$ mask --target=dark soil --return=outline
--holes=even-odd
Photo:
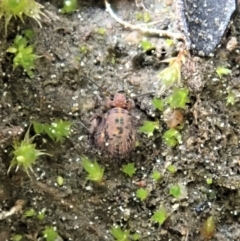
[[[214,216],[216,228],[212,240],[225,241],[239,240],[240,234],[240,159],[239,138],[240,134],[239,89],[239,46],[230,53],[226,48],[227,43],[233,36],[240,42],[240,18],[236,15],[214,56],[206,58],[193,57],[183,66],[182,73],[183,84],[190,89],[190,102],[184,112],[184,127],[181,131],[183,142],[174,148],[167,147],[160,136],[168,129],[159,113],[154,117],[151,103],[152,95],[137,98],[136,105],[131,111],[139,127],[146,120],[160,120],[161,128],[151,137],[138,133],[139,145],[128,158],[121,161],[107,157],[93,146],[89,140],[89,132],[82,124],[89,128],[91,116],[101,113],[102,101],[111,94],[121,90],[129,97],[153,91],[159,96],[158,73],[168,65],[160,61],[177,55],[176,49],[169,48],[164,40],[156,37],[148,37],[149,41],[157,46],[155,52],[144,53],[138,44],[142,36],[121,26],[105,11],[104,4],[100,1],[88,1],[80,3],[78,12],[66,16],[59,13],[60,1],[51,1],[47,3],[42,2],[52,20],[42,19],[42,29],[30,18],[23,24],[17,19],[10,22],[7,37],[2,34],[0,38],[0,128],[0,202],[1,212],[9,211],[19,199],[25,201],[22,210],[0,221],[0,241],[9,240],[15,234],[21,234],[24,240],[44,240],[42,233],[46,226],[55,226],[59,235],[58,240],[90,241],[107,240],[114,240],[110,232],[113,225],[118,225],[124,230],[129,230],[133,233],[138,232],[143,240],[159,240],[188,241],[207,240],[206,235],[201,234],[201,228],[208,217]],[[12,149],[13,139],[22,139],[32,121],[50,123],[57,119],[67,120],[73,123],[71,135],[61,143],[56,143],[46,136],[39,135],[35,140],[38,149],[44,150],[52,156],[40,156],[33,168],[37,177],[30,178],[21,168],[16,172],[7,173],[12,157]],[[22,34],[25,29],[33,29],[35,36],[35,52],[42,57],[36,61],[35,76],[30,79],[21,68],[13,69],[12,64],[13,55],[5,52],[17,34]],[[177,19],[170,1],[144,1],[153,21],[159,21],[159,29],[165,21],[170,22],[170,30],[177,31]],[[81,158],[84,154],[105,168],[104,184],[97,184],[86,180],[86,173],[81,166]],[[136,13],[141,12],[132,1],[112,2],[113,10],[123,19],[134,24],[141,24],[136,19]],[[163,225],[154,224],[150,219],[153,214],[162,204],[170,216]],[[175,200],[169,193],[169,187],[175,184],[186,186],[187,194],[183,200]],[[149,197],[142,203],[134,194],[141,183],[150,191]],[[121,171],[121,165],[130,162],[135,162],[136,172],[131,179]],[[38,213],[45,209],[45,218],[41,221],[36,217],[25,217],[23,213],[32,208]],[[220,79],[215,72],[217,66],[224,66],[231,69],[232,73]],[[226,105],[226,99],[230,89],[236,96],[235,105]],[[161,181],[155,183],[151,177],[152,170],[158,170],[162,175]],[[175,165],[178,171],[173,174],[166,169],[170,164]],[[57,176],[64,177],[64,185],[60,188],[57,183]],[[214,180],[210,186],[206,181],[207,177]],[[99,28],[106,30],[105,34],[99,34]],[[0,28],[4,33],[4,25],[2,20]],[[88,80],[85,76],[91,78],[97,85]],[[168,89],[163,96],[168,95]],[[35,134],[31,128],[31,135]]]

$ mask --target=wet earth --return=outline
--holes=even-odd
[[[71,14],[61,14],[59,1],[41,2],[49,19],[42,17],[42,28],[33,20],[26,18],[24,24],[16,19],[10,22],[7,36],[1,35],[0,56],[0,181],[0,240],[9,240],[16,234],[22,234],[22,240],[45,240],[42,233],[46,226],[56,227],[59,237],[54,240],[94,241],[114,239],[110,231],[115,224],[132,233],[140,233],[140,240],[158,241],[171,240],[175,241],[208,240],[228,241],[239,240],[240,234],[240,153],[239,70],[239,45],[229,46],[233,39],[240,40],[240,19],[238,14],[235,15],[219,46],[212,57],[200,57],[192,55],[182,67],[182,84],[190,90],[190,102],[184,112],[184,126],[181,131],[182,143],[173,148],[167,147],[161,136],[167,129],[162,114],[153,109],[151,102],[154,96],[166,96],[170,90],[160,93],[159,72],[168,66],[162,60],[177,56],[176,45],[169,47],[165,40],[156,36],[147,36],[123,27],[113,19],[105,9],[103,1],[80,1],[78,11]],[[129,111],[136,121],[136,130],[146,120],[158,120],[162,126],[150,137],[141,133],[137,133],[138,145],[132,153],[122,160],[107,156],[92,145],[89,137],[90,119],[101,112],[105,98],[122,90],[130,98],[147,92],[155,93],[133,99],[136,105]],[[31,178],[21,169],[7,173],[12,157],[13,139],[23,139],[29,125],[34,121],[50,123],[57,119],[67,120],[73,122],[71,135],[61,143],[56,143],[43,134],[35,138],[36,147],[52,155],[41,155],[33,167],[35,175]],[[25,29],[31,29],[35,32],[34,45],[36,54],[42,57],[37,59],[33,78],[29,78],[20,67],[13,70],[12,63],[13,55],[6,52],[17,34],[22,34]],[[145,4],[150,13],[151,20],[157,22],[152,28],[164,28],[167,22],[170,31],[179,31],[172,1],[148,0]],[[111,2],[115,13],[130,24],[144,24],[143,20],[137,20],[136,15],[145,11],[138,9],[134,1],[122,1]],[[86,180],[86,173],[81,165],[82,155],[96,161],[105,168],[103,183],[99,184]],[[163,205],[169,215],[162,226],[150,220],[153,213]],[[183,186],[186,193],[182,199],[176,200],[169,192],[169,187],[176,184]],[[121,165],[132,162],[136,165],[136,172],[131,179],[121,171]],[[204,234],[202,227],[206,220],[213,215],[215,224],[214,234]],[[156,46],[155,51],[144,52],[139,43],[144,37]],[[142,186],[150,191],[148,198],[141,202],[136,196],[136,190]],[[231,69],[231,74],[219,78],[215,71],[218,66],[224,66]],[[43,221],[35,217],[26,217],[25,212],[33,208],[36,213],[45,212]],[[155,169],[162,174],[161,181],[155,182],[150,176]],[[230,90],[236,96],[234,105],[227,104],[227,98]],[[174,174],[167,170],[168,165],[173,165],[178,169]],[[64,183],[61,187],[57,183],[57,176],[64,177]],[[7,217],[3,215],[13,208],[18,210]],[[4,24],[0,24],[1,32],[4,32]],[[212,185],[206,182],[212,178]],[[29,134],[34,135],[32,128]]]

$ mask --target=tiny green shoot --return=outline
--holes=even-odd
[[[174,44],[174,43],[173,39],[166,39],[165,42],[168,46],[173,46]]]
[[[225,75],[227,75],[231,74],[231,70],[223,66],[219,66],[216,68],[216,72],[220,79]]]
[[[89,51],[89,49],[87,45],[81,45],[80,47],[80,51],[81,53],[86,55]]]
[[[163,134],[164,143],[165,142],[167,146],[173,147],[177,145],[177,144],[182,142],[182,137],[180,133],[176,129],[172,129],[172,128],[168,130]]]
[[[109,54],[109,63],[112,63],[110,64],[115,65],[116,63],[116,55],[114,54]]]
[[[157,109],[161,111],[165,110],[164,109],[164,101],[162,99],[154,98],[152,101],[153,106]]]
[[[64,178],[61,176],[57,176],[57,184],[60,186],[62,186],[64,182]]]
[[[71,131],[71,127],[72,123],[68,121],[56,120],[55,122],[51,123],[51,125],[47,126],[49,127],[45,129],[45,131],[53,141],[60,142],[61,142],[65,139],[64,138],[69,136]]]
[[[188,192],[186,186],[181,184],[176,184],[178,185],[172,185],[169,189],[169,194],[171,195],[178,200],[181,200],[187,198]]]
[[[184,109],[186,108],[186,104],[190,102],[188,95],[189,93],[188,89],[184,88],[174,88],[173,93],[166,98],[166,103],[168,103],[169,104],[171,108],[180,108]]]
[[[36,216],[41,222],[45,217],[45,213],[46,209],[45,208],[37,214],[33,208],[32,208],[28,210],[24,213],[24,216],[29,218],[30,217],[34,217]]]
[[[84,169],[88,174],[87,179],[88,180],[100,183],[103,181],[104,169],[95,161],[93,162],[89,160],[85,155],[83,158],[82,156],[82,165]]]
[[[200,231],[201,231],[201,236],[206,240],[207,240],[211,239],[214,235],[216,227],[215,226],[215,221],[213,216],[209,216],[211,217],[208,217],[206,221],[204,223]]]
[[[24,213],[25,218],[26,217],[31,217],[36,216],[36,213],[34,209],[32,208],[28,210]]]
[[[149,191],[145,189],[141,188],[139,188],[136,192],[136,197],[137,197],[142,201],[143,201],[148,197],[149,193]]]
[[[98,34],[101,35],[105,35],[106,33],[106,29],[102,28],[98,28],[97,31]]]
[[[78,6],[77,0],[64,0],[63,3],[63,7],[60,11],[61,13],[65,13],[69,14],[67,13],[72,13],[76,11]]]
[[[177,170],[176,166],[172,165],[169,165],[167,168],[167,170],[171,173],[176,173],[177,171]]]
[[[123,165],[122,167],[122,171],[127,175],[130,177],[131,177],[135,174],[136,170],[135,165],[134,167],[134,163],[128,163],[127,165]]]
[[[161,173],[156,170],[155,169],[151,175],[151,179],[152,177],[156,182],[160,180],[162,176]]]
[[[130,234],[130,230],[123,230],[119,227],[117,226],[113,226],[110,231],[112,235],[115,239],[117,241],[133,241],[131,240],[135,241],[139,240],[141,236],[140,235],[139,233]]]
[[[7,51],[15,55],[14,59],[13,60],[13,65],[14,69],[19,66],[23,67],[24,70],[28,75],[31,79],[34,75],[34,72],[32,71],[35,67],[35,65],[34,63],[36,59],[41,57],[33,53],[33,45],[28,45],[28,41],[26,37],[19,35],[17,35],[14,40],[14,41],[13,45],[8,48]]]
[[[47,241],[56,241],[56,240],[58,236],[58,234],[55,228],[53,227],[46,227],[43,231],[44,237],[46,240]]]
[[[209,186],[210,185],[213,183],[213,179],[211,178],[206,178],[206,182]]]
[[[136,18],[138,21],[142,21],[142,20],[146,23],[150,22],[151,21],[151,17],[150,13],[146,11],[146,12],[143,13],[139,12],[136,13]]]
[[[71,127],[72,123],[68,121],[58,120],[56,120],[50,124],[44,124],[36,122],[33,122],[33,126],[36,133],[36,134],[45,133],[54,141],[57,142],[62,142],[64,139],[65,138],[69,136],[71,132]]]
[[[236,96],[235,95],[231,89],[229,89],[228,92],[228,96],[226,98],[226,105],[234,105],[236,100]]]
[[[141,236],[139,233],[135,233],[131,235],[131,239],[134,241],[140,240]]]
[[[23,236],[19,234],[15,234],[11,237],[11,241],[21,241],[23,237]]]
[[[145,23],[149,23],[151,20],[151,16],[149,12],[147,11],[146,10],[143,14],[143,19]]]
[[[37,217],[40,221],[44,220],[45,216],[46,208],[43,208],[42,210],[38,212]]]
[[[114,225],[111,229],[111,231],[110,231],[113,236],[116,240],[117,241],[130,241],[129,237],[130,235],[130,231],[128,230],[123,230],[119,227],[114,227]]]
[[[143,125],[139,127],[139,132],[147,134],[148,138],[149,137],[153,136],[153,133],[155,129],[159,129],[159,122],[157,121],[153,122],[155,121],[144,121],[144,124]]]
[[[136,19],[139,21],[143,20],[143,14],[141,12],[137,12],[136,15]]]
[[[31,137],[30,139],[29,134],[30,126],[27,131],[24,138],[21,142],[17,141],[14,142],[13,146],[14,150],[12,152],[13,156],[14,156],[11,162],[9,167],[8,172],[9,173],[12,167],[16,165],[16,171],[17,171],[19,167],[23,167],[24,170],[28,175],[30,177],[29,173],[28,169],[29,170],[33,173],[34,173],[32,167],[36,162],[37,158],[42,155],[50,155],[40,150],[35,149],[36,145],[32,143],[35,137],[36,136]]]
[[[178,199],[181,194],[181,187],[178,185],[172,185],[169,190],[169,193],[177,199]]]
[[[161,225],[164,223],[168,216],[168,215],[165,208],[162,206],[156,211],[155,211],[151,218],[151,221],[155,222]]]
[[[144,52],[154,49],[155,47],[152,43],[147,40],[142,40],[144,41],[140,41],[142,42],[140,43],[142,48]]]

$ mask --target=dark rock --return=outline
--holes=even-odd
[[[202,1],[196,0],[179,0],[180,12],[180,16],[182,24],[182,28],[186,36],[187,41],[190,43],[190,49],[192,49],[194,53],[201,55],[210,55],[215,49],[220,42],[228,26],[232,16],[235,11],[237,7],[236,0],[221,0],[217,1],[213,0],[206,0]]]

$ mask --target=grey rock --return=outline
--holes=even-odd
[[[236,0],[179,0],[179,4],[181,7],[180,12],[181,26],[186,36],[187,41],[190,43],[190,48],[195,53],[199,55],[209,55],[213,53],[216,48],[219,44],[224,34],[237,7]]]

